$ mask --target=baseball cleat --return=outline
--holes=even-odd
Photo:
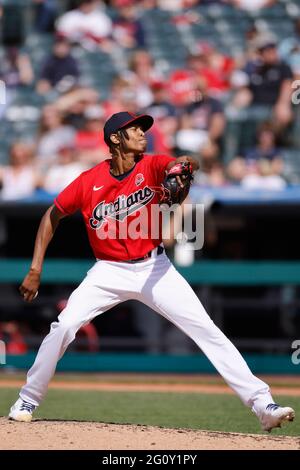
[[[277,427],[280,428],[282,423],[289,421],[293,421],[295,417],[295,411],[290,407],[283,407],[274,403],[270,403],[272,404],[267,405],[266,409],[262,413],[259,418],[264,431],[271,432],[272,429]]]
[[[9,415],[9,419],[16,421],[23,422],[30,422],[32,419],[32,414],[33,412],[36,408],[36,406],[19,398],[13,406],[11,407]]]

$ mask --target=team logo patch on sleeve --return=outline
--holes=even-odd
[[[123,194],[118,196],[118,198],[113,202],[105,203],[105,200],[97,204],[93,210],[92,216],[90,219],[90,225],[92,229],[98,229],[109,218],[123,222],[128,216],[133,214],[144,206],[145,206],[153,199],[155,192],[147,186],[142,188],[127,196]]]
[[[144,177],[143,174],[140,173],[136,175],[135,182],[136,186],[138,186],[144,181]]]

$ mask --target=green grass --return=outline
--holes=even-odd
[[[260,426],[257,419],[250,410],[243,406],[237,397],[228,395],[200,394],[194,393],[123,392],[73,391],[50,390],[45,400],[36,412],[35,417],[40,419],[92,421],[111,423],[124,423],[150,425],[177,428],[201,429],[217,431],[251,433],[261,433]],[[8,414],[8,409],[17,397],[18,389],[0,389],[0,415],[4,416]],[[299,419],[284,428],[272,431],[272,435],[300,435],[300,421]],[[290,397],[274,397],[279,403],[286,404],[294,407],[296,414],[300,417],[300,404],[298,398]]]

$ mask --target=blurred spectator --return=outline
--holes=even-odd
[[[272,174],[272,169],[271,171],[270,166],[262,162],[259,162],[257,172],[251,172],[245,175],[241,182],[242,187],[246,189],[255,190],[283,190],[286,186],[286,182],[281,176]]]
[[[11,47],[22,47],[24,42],[25,34],[25,8],[18,3],[20,2],[13,1],[1,1],[1,9],[0,13],[1,25],[1,42],[4,46]]]
[[[75,144],[78,154],[78,159],[86,165],[91,166],[97,164],[110,157],[108,148],[104,141],[103,130],[106,119],[103,108],[98,105],[94,105],[87,108],[84,113],[85,121],[85,125],[83,129],[77,131],[75,139]]]
[[[188,105],[194,97],[195,93],[195,84],[196,78],[194,73],[190,70],[183,69],[179,69],[171,73],[168,82],[168,88],[171,102],[174,106],[178,107],[182,107]]]
[[[158,0],[141,0],[141,4],[143,9],[147,10],[151,10],[157,8],[158,8]]]
[[[241,9],[249,11],[256,11],[273,5],[277,0],[230,0],[234,7],[235,6]]]
[[[178,126],[178,120],[176,108],[169,102],[169,96],[166,82],[160,81],[152,82],[151,89],[153,96],[153,100],[151,104],[147,107],[146,112],[150,114],[153,117],[156,124],[158,126],[164,137],[165,147],[169,150],[167,151],[172,151],[175,145],[175,141],[174,137],[176,133]]]
[[[207,85],[205,81],[199,79],[197,88],[195,91],[195,100],[186,107],[182,116],[180,128],[176,136],[177,147],[182,151],[197,152],[201,151],[202,147],[208,143],[209,141],[217,143],[221,137],[223,133],[225,125],[225,121],[222,106],[219,101],[206,95]]]
[[[283,40],[279,45],[279,52],[280,58],[288,64],[291,68],[295,76],[299,79],[300,73],[300,18],[295,19],[294,31],[294,35],[290,37]]]
[[[226,179],[224,168],[219,159],[214,159],[210,161],[210,165],[203,168],[197,178],[197,184],[207,187],[225,187],[228,183]]]
[[[104,102],[103,105],[105,111],[105,115],[108,117],[117,112],[126,110],[134,114],[137,114],[139,108],[136,101],[136,95],[133,83],[125,77],[118,76],[113,80],[110,94],[107,101]]]
[[[16,89],[20,86],[28,86],[33,82],[34,76],[29,56],[24,53],[19,51],[18,47],[7,47],[5,51],[5,55],[0,64],[0,78],[5,82],[7,89]]]
[[[32,148],[27,144],[23,142],[15,142],[11,147],[9,165],[0,167],[0,181],[2,188],[0,195],[2,200],[10,200],[21,199],[32,195],[39,183],[39,178],[32,161]]]
[[[14,355],[25,354],[28,349],[25,341],[21,332],[18,324],[14,321],[7,322],[0,322],[0,340],[5,342],[6,349],[6,353]]]
[[[74,143],[75,135],[75,129],[64,124],[61,114],[55,105],[48,105],[43,108],[40,124],[40,130],[38,142],[37,153],[38,163],[41,167],[42,171],[45,171],[50,164],[54,161],[58,152],[62,145],[71,145]]]
[[[43,189],[50,193],[58,193],[71,183],[78,176],[85,170],[87,169],[87,164],[85,167],[82,162],[77,162],[77,156],[76,151],[74,146],[65,144],[61,146],[58,151],[57,156],[57,160],[49,169],[46,174],[44,178],[43,185]]]
[[[92,88],[82,87],[77,86],[72,89],[66,93],[60,96],[55,103],[55,105],[59,111],[64,117],[64,122],[69,125],[76,129],[80,129],[84,126],[85,122],[84,113],[87,107],[97,104],[99,100],[99,96],[97,91]]]
[[[286,127],[292,121],[291,98],[291,85],[292,73],[290,67],[279,59],[276,43],[272,37],[267,36],[263,36],[257,40],[257,48],[259,55],[259,61],[248,63],[246,67],[246,71],[249,76],[249,89],[251,93],[251,105],[257,105],[273,107],[274,118],[278,128]]]
[[[17,47],[7,47],[5,50],[4,57],[0,59],[0,80],[5,83],[6,91],[6,96],[5,105],[1,102],[0,111],[0,118],[4,114],[6,109],[14,98],[16,91],[22,86],[30,86],[34,79],[34,75],[29,56],[25,53],[19,51]]]
[[[58,38],[54,44],[52,53],[46,60],[41,70],[40,79],[37,84],[37,92],[41,94],[47,94],[52,88],[56,88],[60,92],[64,92],[72,87],[77,82],[79,75],[79,68],[76,59],[71,55],[69,41],[63,38]]]
[[[219,149],[217,145],[210,141],[202,147],[200,154],[200,168],[195,174],[194,183],[202,186],[215,187],[222,187],[228,184],[226,179],[225,172],[223,165],[219,159]]]
[[[283,162],[280,150],[276,144],[276,134],[273,126],[267,122],[261,125],[257,135],[257,145],[253,148],[246,151],[244,156],[235,158],[228,166],[228,174],[233,181],[241,183],[244,187],[253,188],[280,189],[287,185],[281,175],[283,171]]]
[[[169,148],[170,143],[163,132],[159,123],[155,123],[152,127],[147,133],[147,153],[165,154],[166,153],[170,152],[170,146]]]
[[[193,98],[195,87],[195,81],[203,78],[206,82],[206,93],[214,98],[225,99],[230,89],[230,78],[235,66],[234,60],[230,57],[218,51],[216,47],[211,43],[203,41],[193,45],[191,52],[187,59],[187,68],[174,71],[170,77],[169,83],[171,99],[172,103],[177,106],[186,106]]]
[[[138,11],[136,3],[134,0],[113,0],[112,5],[118,11],[118,15],[113,22],[113,37],[120,46],[127,49],[141,48],[145,47],[145,33],[143,25],[138,16]]]
[[[273,126],[267,122],[262,124],[258,132],[257,139],[257,146],[250,150],[245,153],[245,157],[246,161],[252,162],[252,161],[256,162],[261,159],[266,160],[272,163],[273,169],[275,173],[280,173],[282,170],[282,160],[280,154],[280,150],[276,144],[276,135]]]
[[[33,0],[35,13],[35,17],[34,21],[35,23],[35,27],[38,32],[44,33],[53,32],[54,30],[54,25],[57,14],[57,4],[56,0]]]
[[[250,24],[248,28],[246,29],[245,36],[246,41],[250,42],[255,40],[259,34],[259,31],[257,26],[254,21],[254,23]]]
[[[257,164],[248,166],[243,158],[235,158],[228,166],[228,174],[232,181],[239,184],[246,189],[255,190],[263,189],[274,190],[281,190],[285,188],[286,184],[285,180],[279,175],[273,173],[270,163],[266,160],[259,160]]]
[[[226,110],[235,111],[244,108],[248,106],[251,99],[251,93],[249,89],[249,77],[247,73],[243,70],[236,69],[238,70],[233,71],[231,78],[231,83],[230,98],[227,103]]]
[[[194,46],[193,50],[188,59],[188,68],[195,73],[197,78],[202,78],[206,80],[207,86],[207,94],[216,98],[221,98],[227,94],[230,88],[230,77],[235,65],[232,58],[218,51],[212,43],[204,42],[200,42]]]
[[[175,11],[179,11],[186,8],[191,8],[197,5],[201,2],[202,4],[201,0],[157,0],[158,7],[164,10]]]
[[[72,43],[76,43],[81,45],[85,48],[93,50],[98,46],[107,46],[107,39],[112,33],[112,22],[103,9],[98,7],[103,3],[96,0],[79,0],[77,8],[62,15],[57,22],[57,33],[69,39],[68,40]]]
[[[176,118],[177,112],[176,107],[170,103],[169,98],[169,93],[166,82],[161,80],[156,80],[158,81],[153,81],[151,85],[151,89],[153,97],[153,101],[147,108],[147,109],[154,119],[161,119],[166,118],[171,116]]]
[[[129,65],[129,71],[124,73],[123,77],[130,82],[134,89],[135,98],[138,108],[143,108],[148,106],[152,102],[153,98],[151,90],[151,84],[153,81],[161,79],[162,77],[159,71],[155,68],[155,64],[149,52],[145,50],[138,50],[133,53]]]
[[[234,67],[230,76],[230,88],[229,92],[232,93],[232,88],[236,73],[238,74],[242,73],[247,76],[247,81],[244,87],[248,86],[249,82],[248,75],[245,71],[246,65],[250,63],[255,63],[259,61],[259,53],[257,47],[257,42],[261,34],[258,25],[260,24],[252,21],[246,29],[243,35],[244,37],[243,39],[244,47],[238,51],[234,55]],[[247,94],[250,95],[249,89]],[[250,100],[248,98],[248,103]]]

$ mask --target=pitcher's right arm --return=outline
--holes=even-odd
[[[55,232],[60,220],[65,216],[55,205],[51,205],[47,210],[41,220],[35,242],[34,252],[30,270],[24,279],[19,289],[22,296],[25,301],[30,302],[34,299],[38,290],[40,283],[40,279],[45,255],[47,248]]]

